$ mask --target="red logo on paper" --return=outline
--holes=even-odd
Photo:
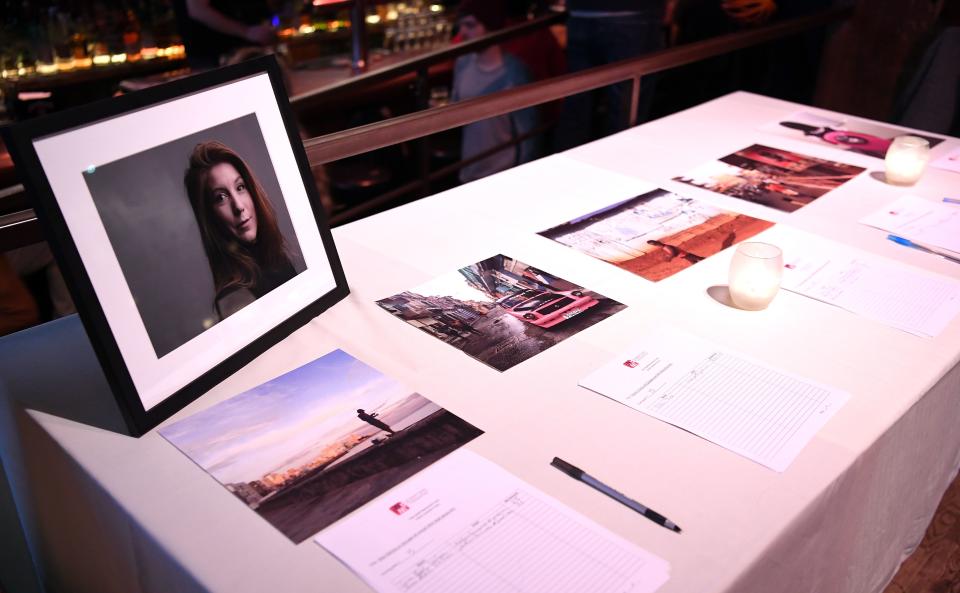
[[[399,516],[409,510],[408,506],[402,502],[398,502],[390,507],[390,510],[395,514]]]
[[[635,368],[640,364],[636,361],[631,359],[632,360],[628,360],[623,363],[625,367],[631,368]]]

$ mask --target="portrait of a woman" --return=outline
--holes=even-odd
[[[221,320],[294,277],[297,273],[292,263],[285,240],[279,228],[273,206],[249,166],[234,150],[216,140],[196,144],[189,158],[189,165],[184,176],[184,182],[200,231],[213,276],[215,291],[214,306]]]

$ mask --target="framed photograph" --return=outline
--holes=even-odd
[[[349,293],[346,282],[275,59],[268,57],[193,76],[117,98],[16,125],[5,130],[6,141],[73,296],[82,321],[133,435],[139,437]]]

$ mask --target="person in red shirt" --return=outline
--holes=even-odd
[[[504,50],[518,58],[526,67],[532,81],[540,81],[559,76],[567,72],[566,57],[554,33],[549,28],[540,28],[527,34],[508,40],[502,44]],[[528,19],[523,3],[507,2],[507,27],[521,24]],[[559,118],[562,105],[561,100],[539,106],[541,121],[551,121]]]

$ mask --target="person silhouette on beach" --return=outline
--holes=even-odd
[[[667,244],[657,240],[648,240],[647,244],[660,248],[668,255],[668,261],[670,261],[677,257],[684,259],[692,264],[694,264],[706,258],[689,252],[673,245]]]
[[[363,409],[358,409],[357,412],[358,418],[371,425],[389,433],[392,435],[396,432],[390,428],[387,424],[377,418],[378,414],[375,412],[371,414],[366,413]]]

